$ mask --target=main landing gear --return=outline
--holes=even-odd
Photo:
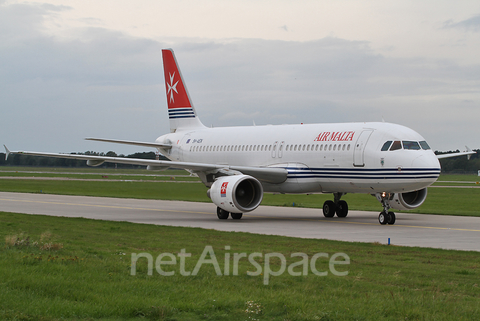
[[[390,194],[385,192],[381,194],[381,202],[384,209],[383,210],[379,215],[378,217],[379,223],[383,225],[388,224],[392,225],[396,222],[396,217],[394,212],[389,211],[391,207],[390,206],[389,202],[390,198]]]
[[[232,218],[233,219],[238,220],[242,218],[243,214],[244,213],[231,213],[218,207],[217,208],[217,217],[220,219],[226,220],[230,215]]]
[[[348,205],[346,201],[339,199],[345,194],[343,193],[334,193],[334,201],[329,200],[325,201],[324,205],[323,206],[323,213],[325,217],[332,217],[336,214],[338,218],[339,217],[343,218],[347,216],[348,214]]]

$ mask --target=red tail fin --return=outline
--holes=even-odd
[[[181,73],[180,72],[174,55],[171,49],[162,50],[163,55],[164,71],[167,96],[168,109],[175,108],[179,108],[192,107],[191,101],[190,101],[188,93],[184,85]]]
[[[167,101],[170,123],[171,131],[173,132],[180,128],[204,127],[198,118],[186,87],[179,67],[172,49],[162,49],[165,81],[167,97]]]

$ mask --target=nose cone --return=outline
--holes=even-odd
[[[440,164],[438,159],[432,151],[431,153],[421,155],[415,158],[412,162],[412,168],[418,169],[418,177],[429,181],[432,183],[436,181],[440,173]]]
[[[413,159],[412,163],[412,167],[416,168],[429,169],[438,169],[440,168],[440,164],[437,157],[432,153],[430,156],[430,153],[425,155],[421,155]]]

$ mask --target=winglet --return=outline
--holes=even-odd
[[[10,153],[10,150],[5,146],[7,145],[3,145],[6,151],[5,160],[7,160]]]
[[[466,152],[472,152],[472,151],[468,146],[464,146],[466,147]],[[470,160],[471,156],[471,154],[468,154],[467,157],[468,160]]]

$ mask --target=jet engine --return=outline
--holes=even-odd
[[[214,204],[226,211],[232,213],[240,213],[252,211],[259,206],[263,198],[263,188],[260,182],[252,176],[246,175],[233,175],[231,176],[223,176],[215,180],[207,194]]]
[[[401,193],[395,193],[391,199],[389,199],[389,205],[393,208],[397,210],[409,210],[414,209],[422,205],[425,200],[427,196],[427,188],[425,188],[420,190],[416,191]],[[381,195],[377,193],[376,197],[381,203]]]

